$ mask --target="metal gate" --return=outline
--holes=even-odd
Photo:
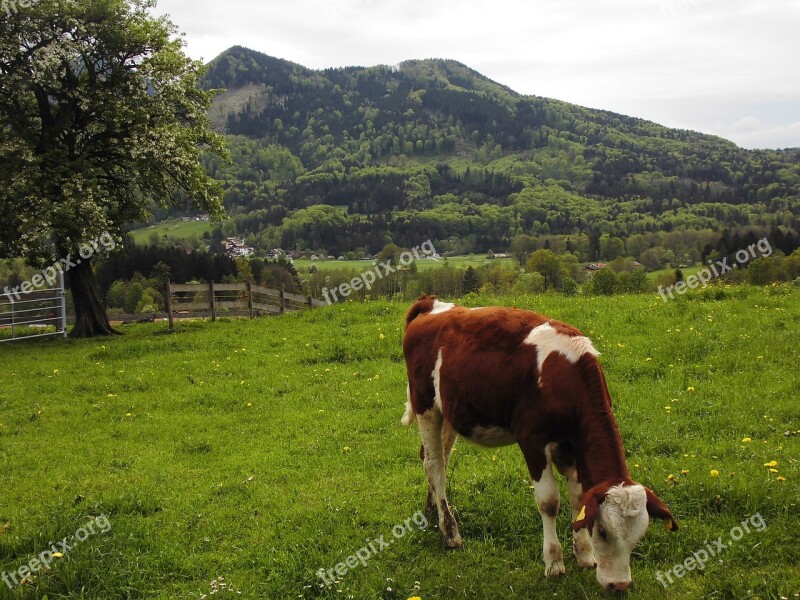
[[[67,333],[64,278],[63,272],[58,272],[57,287],[36,290],[26,294],[21,292],[17,293],[13,290],[5,293],[0,293],[0,343],[26,339],[49,337],[66,337]]]

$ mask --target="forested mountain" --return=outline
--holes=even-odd
[[[233,160],[229,166],[209,157],[205,163],[211,174],[225,182],[225,204],[231,217],[225,232],[245,235],[256,247],[321,250],[336,254],[359,249],[374,254],[390,241],[409,247],[431,238],[440,250],[463,252],[508,249],[515,236],[582,235],[596,241],[604,234],[622,238],[661,231],[752,227],[800,231],[800,149],[747,151],[724,139],[545,98],[521,95],[450,59],[407,61],[395,66],[353,67],[318,71],[236,46],[212,60],[202,84],[206,88],[224,88],[212,107],[211,118],[229,137]]]

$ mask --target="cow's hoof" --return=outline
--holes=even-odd
[[[555,561],[550,565],[545,567],[545,577],[553,577],[562,576],[566,573],[565,568],[563,561]]]
[[[463,544],[463,541],[460,535],[457,535],[451,538],[443,538],[444,547],[449,550],[454,550],[462,548]]]
[[[575,556],[579,566],[583,568],[596,568],[596,561],[593,556],[587,557],[583,557]]]
[[[588,540],[575,540],[573,547],[573,553],[579,566],[583,568],[596,568],[596,561],[591,544]]]

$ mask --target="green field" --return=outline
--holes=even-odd
[[[455,268],[461,268],[465,269],[470,266],[476,268],[487,264],[496,265],[513,266],[515,262],[512,258],[497,259],[487,259],[485,255],[467,255],[436,259],[424,258],[414,262],[419,269],[427,269],[441,267],[447,264]],[[299,272],[305,272],[313,263],[319,270],[332,269],[343,269],[368,270],[372,269],[375,261],[367,260],[352,260],[348,261],[328,260],[313,261],[309,259],[294,259],[293,263]]]
[[[172,219],[153,225],[133,230],[129,232],[133,237],[137,245],[145,245],[150,243],[150,239],[153,233],[157,234],[161,239],[165,235],[169,238],[177,241],[184,240],[194,235],[201,237],[206,232],[211,232],[213,228],[213,223],[198,221],[184,222],[179,219]]]
[[[0,598],[200,598],[218,576],[242,598],[469,599],[522,598],[607,598],[590,571],[579,569],[570,552],[568,505],[563,500],[558,524],[568,573],[560,579],[544,579],[541,555],[542,529],[522,455],[516,447],[486,450],[458,442],[449,471],[448,493],[465,542],[463,551],[444,552],[436,527],[410,530],[396,540],[391,532],[423,507],[426,484],[419,458],[416,426],[404,429],[405,377],[400,344],[405,303],[344,304],[270,319],[183,323],[171,334],[165,324],[123,326],[125,337],[80,341],[28,342],[0,346],[0,474],[0,571],[16,571],[54,542],[81,531],[94,516],[109,525],[75,544],[47,570],[12,592],[0,582]],[[794,598],[800,591],[800,553],[798,380],[800,304],[796,287],[726,288],[722,301],[701,290],[665,304],[655,295],[594,298],[547,295],[475,300],[532,308],[579,326],[599,348],[634,478],[654,489],[673,511],[681,527],[673,533],[654,523],[632,558],[633,586],[630,598]],[[720,537],[731,544],[702,570],[692,570],[665,589],[655,578]],[[325,588],[316,571],[333,567],[381,536],[394,542]],[[735,526],[758,513],[767,526],[730,541]]]

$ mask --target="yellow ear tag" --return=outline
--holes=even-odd
[[[575,522],[585,519],[585,504],[581,509],[578,515],[575,520]]]
[[[671,520],[667,520],[665,523],[665,526],[664,526],[667,531],[669,531],[673,530],[673,524]]]

